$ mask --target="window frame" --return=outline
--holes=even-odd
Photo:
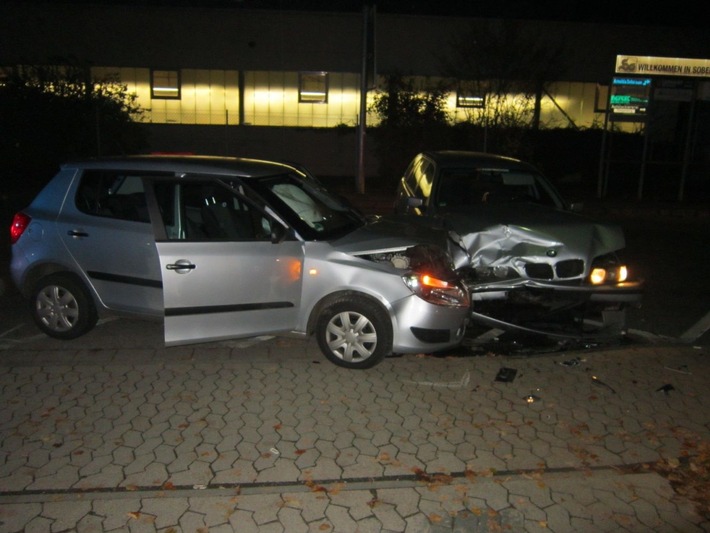
[[[329,80],[328,72],[322,71],[305,71],[298,74],[298,99],[299,103],[316,104],[328,104]],[[314,90],[316,88],[306,87],[304,85],[310,81],[314,82],[318,79],[322,79],[322,92]],[[321,98],[315,96],[323,94]]]
[[[181,100],[181,73],[179,69],[151,69],[150,73],[151,91],[151,99],[172,100]],[[156,88],[156,73],[165,73],[168,84],[164,87],[160,88]],[[170,85],[171,77],[174,73],[175,79],[175,86],[174,88]]]
[[[486,98],[485,94],[482,96],[475,91],[459,88],[456,94],[456,108],[465,108],[484,109],[486,106]]]

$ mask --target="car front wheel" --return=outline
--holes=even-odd
[[[93,328],[97,320],[96,309],[85,288],[70,276],[62,274],[54,274],[41,279],[37,285],[32,295],[30,311],[36,324],[45,334],[58,339],[74,339],[84,334]]]
[[[329,360],[339,366],[355,369],[370,368],[382,361],[392,350],[392,335],[391,322],[385,310],[375,303],[361,298],[344,297],[330,304],[320,315],[316,329],[316,335],[320,349]]]

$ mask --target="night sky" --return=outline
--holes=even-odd
[[[524,1],[520,0],[397,0],[369,0],[375,4],[378,12],[418,15],[462,16],[484,18],[506,18],[593,22],[612,22],[621,24],[666,26],[699,28],[707,26],[709,20],[704,12],[705,3],[701,1],[680,0],[666,1],[662,3],[636,0],[597,1],[551,0]],[[357,12],[362,10],[363,3],[368,0],[73,0],[55,0],[55,2],[76,3],[100,3],[109,4],[214,7],[223,7],[239,9],[262,9],[336,11]]]

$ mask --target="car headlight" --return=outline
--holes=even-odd
[[[614,255],[608,255],[595,259],[593,267],[590,273],[589,280],[591,284],[596,285],[618,283],[626,281],[629,277],[629,272],[627,266],[619,262],[618,258]]]
[[[470,302],[468,293],[459,282],[455,282],[442,280],[428,274],[417,273],[413,273],[401,277],[412,292],[424,300],[432,304],[453,307],[468,307]]]

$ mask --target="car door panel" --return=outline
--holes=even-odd
[[[287,241],[278,244],[263,242],[163,242],[157,244],[163,270],[165,317],[165,340],[167,345],[263,334],[291,330],[295,327],[300,302],[303,253],[301,242]]]
[[[113,194],[109,197],[114,203],[124,206],[132,205],[132,212],[117,213],[108,210],[106,206],[109,196],[107,189],[119,183],[126,183],[125,173],[105,172],[85,173],[75,201],[67,200],[56,223],[58,235],[75,263],[77,269],[81,270],[105,306],[112,310],[160,316],[163,309],[160,267],[152,229],[148,219],[147,210],[140,213],[135,206],[135,198],[142,195],[141,177],[131,176],[133,186],[139,190],[130,194]]]
[[[277,223],[250,200],[215,180],[187,181],[161,183],[156,188],[156,196],[161,203],[160,212],[164,222],[156,246],[160,259],[165,315],[165,343],[169,345],[223,339],[289,331],[295,328],[301,301],[303,246],[298,240],[284,240],[272,243],[270,227]]]

